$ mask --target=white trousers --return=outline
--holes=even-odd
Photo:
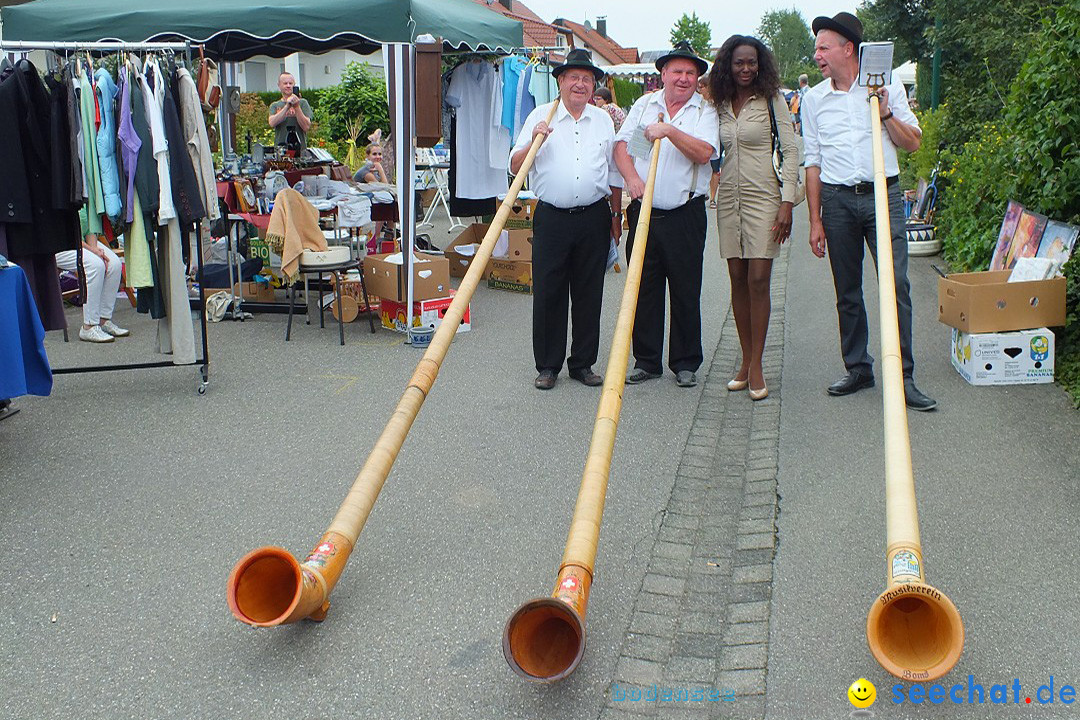
[[[121,261],[109,247],[99,243],[98,247],[103,249],[108,261],[107,269],[104,261],[95,254],[84,249],[82,253],[82,263],[86,281],[87,291],[86,300],[83,305],[83,323],[87,326],[97,325],[102,320],[110,320],[112,316],[121,280]],[[56,265],[61,269],[76,272],[77,255],[75,249],[56,253]]]

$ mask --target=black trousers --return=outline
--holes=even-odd
[[[702,281],[703,254],[706,240],[707,220],[704,196],[700,196],[677,208],[665,211],[654,209],[651,220],[633,331],[633,351],[636,367],[654,373],[662,373],[663,339],[665,319],[665,285],[671,302],[668,348],[668,367],[676,373],[682,370],[696,371],[702,363],[700,296]],[[627,213],[630,231],[626,247],[627,258],[632,257],[635,231],[640,211],[640,201],[630,203]]]
[[[863,294],[864,246],[868,247],[877,267],[876,222],[875,195],[871,192],[857,194],[850,189],[833,185],[823,185],[821,197],[821,215],[835,287],[842,356],[847,371],[872,376],[874,360],[868,350],[868,323]],[[895,281],[902,367],[904,378],[912,378],[914,365],[912,354],[912,308],[908,275],[908,251],[902,201],[898,183],[892,183],[888,188],[889,213],[892,234],[893,276]]]
[[[611,215],[608,203],[603,199],[579,212],[571,213],[561,211],[545,203],[539,203],[534,215],[533,234],[533,350],[536,370],[550,369],[557,373],[562,367],[565,358],[568,308],[571,314],[572,328],[571,352],[565,363],[570,370],[589,368],[597,361],[600,335],[600,322],[604,277],[611,236]]]

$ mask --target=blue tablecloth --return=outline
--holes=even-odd
[[[52,372],[43,346],[44,330],[30,288],[23,270],[17,266],[0,269],[0,399],[9,399],[27,394],[49,396],[52,388]]]

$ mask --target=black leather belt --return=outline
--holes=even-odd
[[[870,194],[874,192],[874,184],[872,180],[867,182],[862,182],[850,185],[823,183],[823,185],[853,192],[856,194]],[[891,186],[897,183],[899,179],[897,175],[886,178],[886,185]]]
[[[538,201],[538,205],[557,212],[567,214],[577,214],[582,213],[594,208],[598,205],[602,204],[606,204],[607,200],[602,198],[591,204],[583,206],[578,206],[567,208],[561,208],[545,202],[543,201]]]

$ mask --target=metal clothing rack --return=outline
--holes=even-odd
[[[68,42],[8,41],[0,40],[0,52],[28,52],[33,50],[107,52],[142,52],[165,51],[183,52],[189,64],[192,58],[192,48],[200,47],[189,42]],[[205,394],[209,379],[209,358],[203,270],[201,221],[195,221],[194,228],[198,270],[199,290],[198,307],[201,331],[202,357],[195,360],[195,364],[200,370],[200,380],[197,390],[200,395]],[[168,367],[183,367],[170,361],[158,361],[145,363],[130,363],[99,366],[60,368],[52,370],[53,374],[68,374]],[[81,242],[77,249],[79,257],[77,266],[82,286]],[[191,298],[189,298],[187,311],[190,312]]]

